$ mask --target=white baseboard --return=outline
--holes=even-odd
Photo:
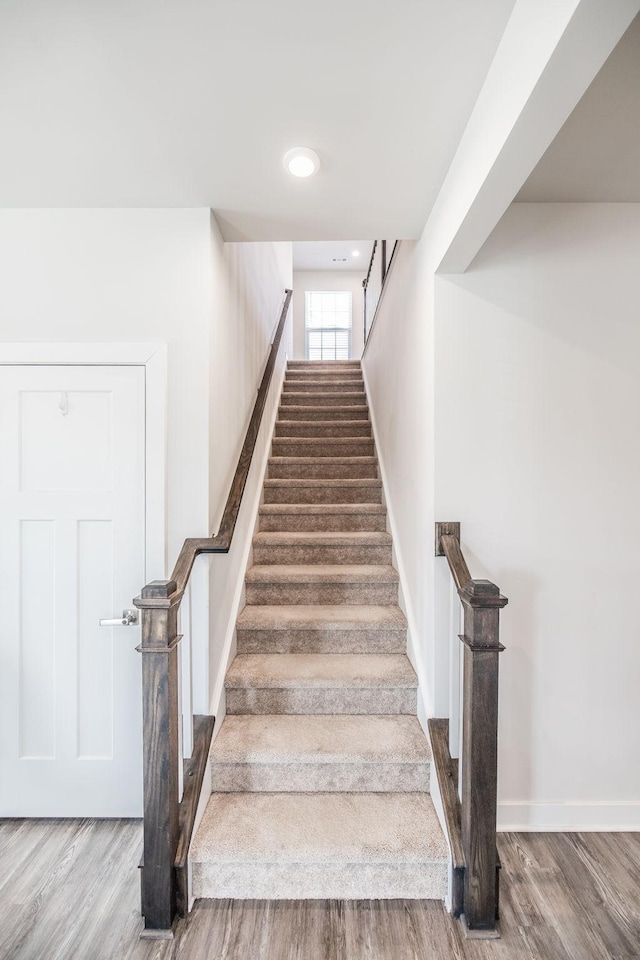
[[[605,832],[640,831],[640,801],[609,802],[605,801],[585,802],[581,801],[553,802],[504,801],[498,803],[497,821],[500,832]]]

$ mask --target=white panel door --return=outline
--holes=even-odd
[[[142,808],[141,711],[139,626],[99,627],[99,619],[119,616],[144,584],[145,495],[145,403],[143,366],[0,366],[0,816],[140,816]]]

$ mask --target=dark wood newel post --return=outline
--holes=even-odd
[[[499,641],[499,612],[508,603],[495,584],[484,580],[468,580],[458,592],[464,609],[464,649],[463,684],[461,832],[465,864],[464,887],[464,915],[468,931],[493,931],[496,927],[497,901],[496,865],[498,691],[498,657],[503,648]]]
[[[142,589],[141,596],[133,602],[142,612],[142,641],[138,649],[142,655],[144,828],[142,880],[142,911],[145,922],[145,936],[170,938],[172,925],[176,912],[176,888],[174,864],[179,834],[178,757],[178,650],[177,615],[181,596],[174,581],[153,581]]]
[[[498,663],[499,653],[504,649],[499,640],[499,613],[508,601],[493,582],[472,578],[461,548],[459,522],[435,522],[435,556],[446,556],[464,612],[464,635],[459,638],[464,643],[462,709],[461,787],[460,806],[452,799],[451,823],[463,862],[455,867],[464,874],[462,890],[459,878],[452,899],[455,916],[463,913],[468,936],[495,937],[498,905],[497,857],[496,840],[497,812]]]

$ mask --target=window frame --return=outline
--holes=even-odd
[[[353,319],[353,293],[349,290],[305,290],[305,313],[304,317],[305,333],[305,359],[309,361],[309,332],[320,332],[321,342],[320,352],[323,353],[322,335],[326,333],[334,335],[334,353],[337,353],[337,333],[347,333],[347,353],[346,360],[351,359]],[[310,298],[314,295],[329,295],[347,297],[349,306],[349,324],[347,328],[339,326],[328,327],[324,326],[311,326],[309,322],[310,307],[309,309]],[[332,360],[337,359],[334,354]]]

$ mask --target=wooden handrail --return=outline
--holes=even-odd
[[[459,539],[450,534],[441,536],[442,550],[447,559],[458,593],[462,590],[471,579],[471,576],[463,554],[460,547]]]
[[[374,241],[374,242],[366,276],[362,282],[363,292],[363,343],[366,344],[367,338],[367,290],[374,262],[378,241]]]
[[[387,282],[388,277],[394,262],[400,241],[396,240],[394,244],[390,259],[388,265],[386,263],[386,247],[387,241],[381,241],[382,247],[381,276],[381,287],[379,296],[369,330],[367,332],[366,294],[375,256],[378,241],[375,240],[367,275],[362,284],[364,293],[364,307],[363,311],[364,323],[364,340],[363,357],[366,350],[370,335],[376,320],[378,312],[378,308]]]
[[[229,553],[292,296],[292,291],[287,289],[275,332],[218,531],[213,537],[185,539],[170,579],[148,583],[133,603],[141,609],[142,639],[138,649],[142,654],[143,732],[143,818],[142,911],[145,923],[144,937],[168,938],[176,914],[184,915],[187,908],[187,858],[213,725],[213,717],[199,717],[194,725],[194,751],[188,771],[191,779],[180,803],[178,797],[179,751],[178,678],[178,612],[196,557],[203,553]]]
[[[190,538],[185,540],[170,579],[175,585],[175,592],[182,595],[186,588],[193,565],[197,556],[204,553],[228,553],[230,548],[260,426],[268,392],[293,292],[286,289],[284,301],[260,385],[235,472],[217,533],[208,538]]]
[[[376,239],[373,244],[372,252],[367,272],[365,279],[362,284],[366,290],[371,274],[375,257],[378,242]]]
[[[472,579],[460,545],[460,523],[436,523],[436,555],[446,557],[464,612],[464,634],[459,639],[464,643],[462,713],[462,775],[460,805],[460,836],[464,862],[464,879],[461,888],[461,903],[453,909],[463,913],[468,930],[495,936],[498,905],[498,863],[496,845],[497,793],[498,678],[498,655],[504,649],[499,640],[499,612],[508,602],[494,582]]]

